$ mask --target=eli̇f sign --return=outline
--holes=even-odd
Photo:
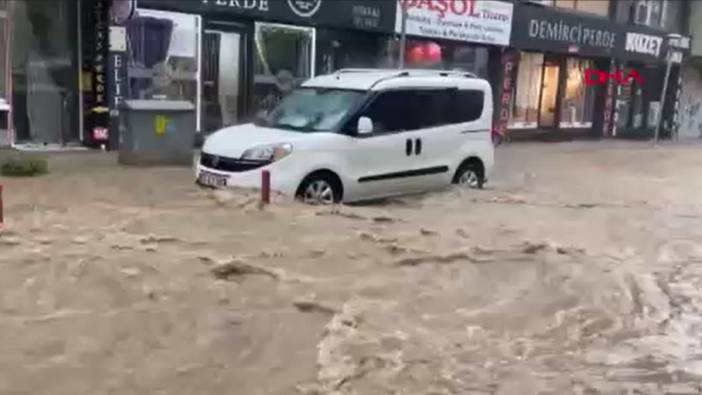
[[[584,83],[588,86],[605,85],[610,79],[614,79],[618,85],[629,85],[633,80],[641,86],[643,85],[643,81],[636,70],[631,70],[625,74],[625,72],[621,70],[611,73],[604,71],[592,69],[586,69],[584,73]]]

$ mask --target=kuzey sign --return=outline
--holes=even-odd
[[[629,85],[634,81],[640,85],[643,85],[643,81],[636,70],[631,70],[627,72],[621,70],[611,73],[604,71],[592,69],[586,69],[584,75],[584,81],[585,85],[589,86],[604,85],[611,79],[615,80],[618,85]]]

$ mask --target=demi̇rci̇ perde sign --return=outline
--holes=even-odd
[[[544,51],[559,53],[573,53],[583,55],[611,57],[614,53],[620,36],[616,25],[603,18],[592,17],[570,13],[547,7],[543,7],[526,4],[521,4],[516,12],[512,36],[512,45],[518,49]]]
[[[620,24],[604,18],[576,14],[551,7],[543,7],[530,4],[520,4],[515,14],[512,36],[512,46],[524,50],[532,50],[557,53],[565,53],[586,56],[616,58],[628,61],[656,62],[664,59],[665,49],[665,40],[661,34],[648,27]]]
[[[395,33],[402,33],[403,8],[406,13],[405,29],[407,34],[411,35],[504,46],[508,46],[510,42],[513,12],[513,4],[501,1],[487,0],[397,0],[395,24]]]

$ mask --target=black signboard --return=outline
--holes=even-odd
[[[623,26],[624,32],[618,43],[616,58],[628,61],[637,61],[651,63],[664,62],[666,58],[667,44],[665,35],[653,29],[643,26],[627,25]]]
[[[396,0],[391,0],[138,0],[138,6],[201,14],[215,18],[224,18],[234,16],[278,22],[315,26],[344,28],[393,33],[395,26]]]
[[[520,49],[538,50],[546,52],[569,53],[587,56],[610,57],[615,54],[618,37],[622,33],[615,24],[604,18],[589,17],[570,12],[561,11],[548,7],[523,4],[517,8],[514,17],[514,22],[512,34],[512,45]]]
[[[652,29],[641,26],[620,24],[603,17],[591,16],[572,11],[521,3],[515,11],[511,45],[519,49],[571,54],[583,56],[614,58],[625,60],[648,62],[661,61],[664,57],[664,36]]]

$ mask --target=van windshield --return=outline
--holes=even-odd
[[[299,88],[287,96],[259,125],[264,126],[303,132],[313,132],[330,131],[337,127],[344,118],[362,99],[366,95],[363,91],[317,88]]]

